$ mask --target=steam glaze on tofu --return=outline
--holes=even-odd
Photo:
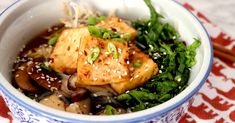
[[[129,57],[128,44],[112,40],[107,40],[90,36],[86,36],[81,42],[78,57],[77,72],[78,80],[77,80],[79,84],[92,85],[102,85],[121,82],[126,81],[130,79],[130,73],[128,68],[129,64],[128,65]],[[92,48],[96,48],[96,47],[100,49],[100,52],[98,58],[92,64],[88,62],[87,58],[89,53],[90,53]],[[118,58],[116,60],[113,56],[113,54],[108,52],[108,43],[113,43],[115,46],[117,50],[119,50],[118,54]]]

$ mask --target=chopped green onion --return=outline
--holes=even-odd
[[[49,71],[53,71],[52,70],[49,65],[49,62],[46,61],[44,62],[39,66],[42,68]]]
[[[98,57],[100,53],[100,48],[98,47],[94,48],[92,48],[89,53],[87,57],[87,61],[91,64],[93,64],[93,63]]]
[[[89,29],[90,34],[94,35],[95,37],[102,38],[103,37],[101,29],[95,26],[88,26],[88,31]]]
[[[118,59],[118,52],[115,45],[111,42],[109,42],[108,45],[108,52],[113,54],[113,58],[116,59]]]
[[[56,44],[59,37],[59,36],[60,35],[56,34],[54,35],[49,39],[48,44],[52,46],[54,46]]]
[[[121,42],[126,43],[126,41],[120,38],[113,38],[112,40],[118,41]]]
[[[123,34],[123,36],[121,38],[126,41],[130,41],[131,37],[131,34],[130,33],[127,33]]]
[[[89,16],[87,20],[87,24],[90,25],[95,25],[96,23],[96,18],[95,18],[91,16]]]
[[[90,25],[94,25],[100,22],[101,21],[105,20],[107,18],[105,16],[101,16],[96,18],[95,17],[89,16],[87,20],[87,24]]]
[[[142,63],[138,62],[134,63],[133,66],[134,68],[138,68],[142,66]]]
[[[105,32],[103,35],[103,38],[106,39],[110,39],[111,37],[109,33]]]
[[[105,114],[108,115],[113,115],[117,113],[116,109],[110,105],[106,105],[105,110]]]
[[[115,31],[115,32],[111,30],[106,29],[101,27],[93,26],[88,26],[89,33],[94,36],[98,38],[107,39],[111,39],[117,41],[123,42],[125,43],[130,40],[131,36],[131,34],[129,33],[122,34],[119,32]]]

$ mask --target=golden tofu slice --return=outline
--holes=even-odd
[[[55,71],[65,73],[71,74],[76,72],[77,68],[77,65],[78,53],[81,39],[85,36],[90,34],[89,33],[88,29],[84,27],[84,28],[67,29],[63,31],[58,40],[52,53],[50,57],[52,59],[52,63],[50,65]]]
[[[156,63],[147,55],[142,52],[141,51],[141,50],[136,47],[134,47],[130,53],[130,59],[131,63],[129,67],[131,73],[131,79],[127,81],[119,83],[112,83],[111,86],[116,92],[120,94],[123,93],[128,90],[136,88],[143,85],[145,83],[154,75],[156,75],[158,71],[158,67]]]
[[[107,18],[105,21],[101,21],[101,22],[97,24],[97,26],[105,28],[110,30],[117,31],[123,33],[130,33],[131,35],[131,40],[134,40],[136,38],[137,32],[137,31],[126,23],[121,19],[118,17],[111,17]]]
[[[129,53],[128,44],[126,43],[121,42],[112,40],[107,40],[90,36],[86,36],[81,42],[79,51],[77,67],[77,72],[78,84],[87,85],[104,85],[113,83],[117,83],[129,80],[130,78],[128,66],[129,66],[129,62],[128,61],[129,57]],[[93,59],[93,63],[89,63],[89,58],[88,60],[89,55],[93,54],[95,52],[92,52],[92,48],[98,48],[100,51],[97,58]],[[118,54],[118,58],[115,58],[115,57],[114,53],[109,53],[108,46],[109,44],[113,44],[115,47]]]

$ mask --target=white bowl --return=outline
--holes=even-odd
[[[0,89],[5,101],[13,115],[21,121],[24,122],[40,122],[44,123],[57,122],[98,122],[102,123],[109,122],[136,122],[153,120],[157,122],[175,122],[182,116],[187,108],[189,99],[199,90],[209,75],[212,62],[212,48],[209,36],[198,20],[188,11],[182,6],[176,2],[171,0],[153,0],[152,2],[155,7],[159,11],[174,24],[187,44],[191,44],[193,42],[193,38],[197,37],[201,39],[201,45],[197,52],[197,64],[192,69],[189,81],[189,86],[182,92],[175,97],[164,103],[149,109],[133,113],[111,116],[95,116],[81,115],[63,112],[42,105],[30,99],[17,91],[11,84],[11,70],[13,62],[17,54],[24,44],[39,33],[48,27],[59,22],[60,19],[65,17],[63,7],[64,4],[63,0],[19,0],[13,4],[0,14],[0,57],[1,61],[0,70]],[[149,17],[149,11],[143,0],[83,0],[84,3],[99,11],[104,12],[112,11],[113,9],[117,9],[118,15],[124,18],[130,19],[145,18]]]

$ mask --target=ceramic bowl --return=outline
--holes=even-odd
[[[209,75],[212,62],[212,46],[208,34],[195,16],[194,16],[181,5],[174,1],[170,0],[152,0],[152,2],[157,11],[163,14],[168,22],[172,23],[176,27],[186,44],[191,44],[194,40],[192,39],[196,37],[201,39],[201,45],[197,52],[196,58],[198,63],[192,68],[189,81],[189,85],[186,89],[176,96],[168,101],[152,108],[137,112],[113,116],[93,116],[68,113],[50,108],[40,104],[30,99],[19,92],[11,85],[11,70],[14,59],[19,51],[27,42],[46,28],[59,22],[60,19],[66,17],[64,11],[64,0],[18,0],[0,14],[0,57],[1,61],[0,68],[0,89],[6,103],[13,115],[22,122],[45,123],[54,123],[67,122],[71,123],[86,122],[92,122],[101,123],[110,122],[114,123],[150,121],[157,122],[175,122],[179,120],[189,105],[189,101],[201,87]],[[149,18],[149,11],[143,0],[83,0],[81,5],[87,5],[96,10],[102,12],[107,13],[113,10],[116,10],[117,14],[123,18],[128,19]]]

